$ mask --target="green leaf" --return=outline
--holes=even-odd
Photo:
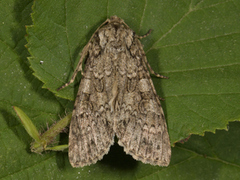
[[[53,146],[54,142],[55,144],[54,140],[70,123],[72,115],[72,113],[71,113],[51,126],[48,130],[41,134],[37,131],[37,129],[29,117],[19,108],[15,106],[13,106],[14,109],[20,119],[22,124],[27,132],[34,140],[31,144],[31,151],[37,153],[41,154],[44,151],[49,150],[58,151],[62,151],[67,148],[68,148],[68,145],[65,145]]]
[[[31,67],[34,71],[34,75],[44,83],[43,87],[53,92],[57,96],[68,99],[73,100],[78,88],[79,79],[75,81],[76,86],[71,86],[57,92],[57,88],[69,81],[79,59],[81,51],[99,25],[112,15],[116,15],[124,19],[127,24],[140,35],[145,34],[149,28],[153,29],[152,34],[143,40],[148,59],[154,70],[169,77],[169,80],[160,79],[153,76],[153,80],[158,94],[167,101],[162,102],[167,119],[171,142],[173,143],[187,137],[190,134],[202,134],[206,131],[213,132],[217,129],[226,129],[227,122],[240,119],[240,114],[237,106],[238,102],[231,99],[239,99],[240,84],[238,75],[240,70],[239,61],[239,28],[237,23],[240,19],[238,15],[238,6],[232,1],[210,2],[196,1],[178,1],[166,2],[162,1],[140,2],[125,1],[124,3],[117,1],[71,1],[60,1],[56,4],[48,1],[36,1],[32,17],[34,26],[28,27],[28,49],[32,56],[30,59]]]
[[[55,1],[37,0],[34,3],[30,0],[1,1],[0,24],[0,82],[1,86],[0,95],[1,100],[0,131],[1,152],[0,161],[0,179],[141,179],[227,179],[238,179],[240,170],[239,153],[239,122],[230,123],[228,132],[220,129],[227,129],[228,121],[240,120],[239,102],[240,98],[239,63],[240,56],[239,31],[240,5],[238,0],[218,0],[206,1],[198,0],[166,1],[162,0],[144,1],[109,1],[81,0]],[[47,124],[52,124],[61,117],[65,116],[65,111],[71,112],[73,108],[73,101],[77,91],[80,78],[71,86],[56,93],[56,89],[69,80],[80,57],[80,52],[98,26],[113,14],[122,18],[139,35],[145,34],[149,29],[153,29],[151,35],[142,40],[149,62],[156,72],[168,76],[168,80],[152,77],[159,96],[165,99],[162,103],[167,120],[170,137],[172,144],[193,134],[203,135],[205,131],[210,131],[203,137],[196,135],[192,135],[188,142],[182,145],[178,144],[172,148],[173,153],[169,167],[165,168],[143,164],[134,160],[123,152],[123,149],[116,144],[112,147],[108,155],[104,156],[103,160],[94,165],[82,168],[73,168],[69,165],[67,152],[52,152],[39,155],[30,152],[30,144],[32,140],[18,120],[11,106],[18,106],[28,115],[38,129],[42,128],[46,130]],[[61,134],[59,138],[59,144],[67,144],[67,134]],[[28,45],[24,37],[26,33],[25,25],[32,25],[27,28]],[[26,43],[30,54],[24,46]],[[32,21],[29,15],[32,11]],[[26,59],[31,56],[30,61]]]
[[[38,131],[37,130],[37,129],[28,116],[19,108],[15,106],[13,106],[13,107],[15,111],[19,117],[21,121],[21,122],[23,125],[28,134],[38,143],[40,142],[40,135]]]

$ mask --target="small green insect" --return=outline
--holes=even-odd
[[[54,138],[67,126],[68,126],[71,120],[72,115],[71,113],[62,119],[52,126],[47,131],[42,134],[39,133],[36,127],[32,122],[28,116],[19,108],[15,106],[12,106],[19,117],[24,127],[27,132],[34,140],[35,141],[31,143],[31,151],[35,153],[42,153],[42,152],[47,150],[58,151],[63,151],[63,150],[68,148],[68,145],[49,146],[53,141]]]

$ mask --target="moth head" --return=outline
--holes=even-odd
[[[112,16],[110,19],[110,23],[115,23],[113,22],[122,23],[125,22],[120,18],[116,16]]]

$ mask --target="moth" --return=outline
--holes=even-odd
[[[82,51],[81,57],[70,81],[58,89],[59,90],[67,86],[73,82],[78,72],[81,71],[82,77],[76,99],[73,112],[70,126],[69,143],[69,158],[70,162],[73,167],[81,167],[93,164],[102,159],[104,155],[108,153],[110,147],[114,142],[114,136],[117,136],[119,145],[123,146],[125,152],[130,155],[135,159],[153,165],[168,166],[170,162],[171,152],[170,142],[164,113],[149,73],[148,67],[151,73],[161,78],[165,77],[154,72],[148,62],[142,45],[139,39],[146,37],[150,32],[143,36],[138,36],[123,20],[116,16],[112,16],[111,18],[106,20],[94,33],[87,44]],[[82,70],[82,63],[86,56],[86,64],[83,72]]]

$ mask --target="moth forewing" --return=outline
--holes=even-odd
[[[137,36],[128,26],[124,21],[116,16],[112,16],[111,18],[106,20],[95,32],[88,43],[84,48],[80,60],[71,80],[59,89],[65,87],[74,81],[77,72],[82,70],[82,62],[85,56],[88,55],[82,78],[80,84],[75,103],[70,127],[69,144],[69,159],[72,166],[75,167],[90,165],[101,159],[108,152],[110,147],[114,142],[114,135],[118,137],[118,143],[124,147],[125,152],[131,155],[134,159],[154,165],[166,166],[170,163],[171,149],[165,117],[159,100],[147,67],[148,66],[151,73],[155,74],[158,77],[165,78],[167,77],[155,73],[147,61],[140,39],[147,36]]]

